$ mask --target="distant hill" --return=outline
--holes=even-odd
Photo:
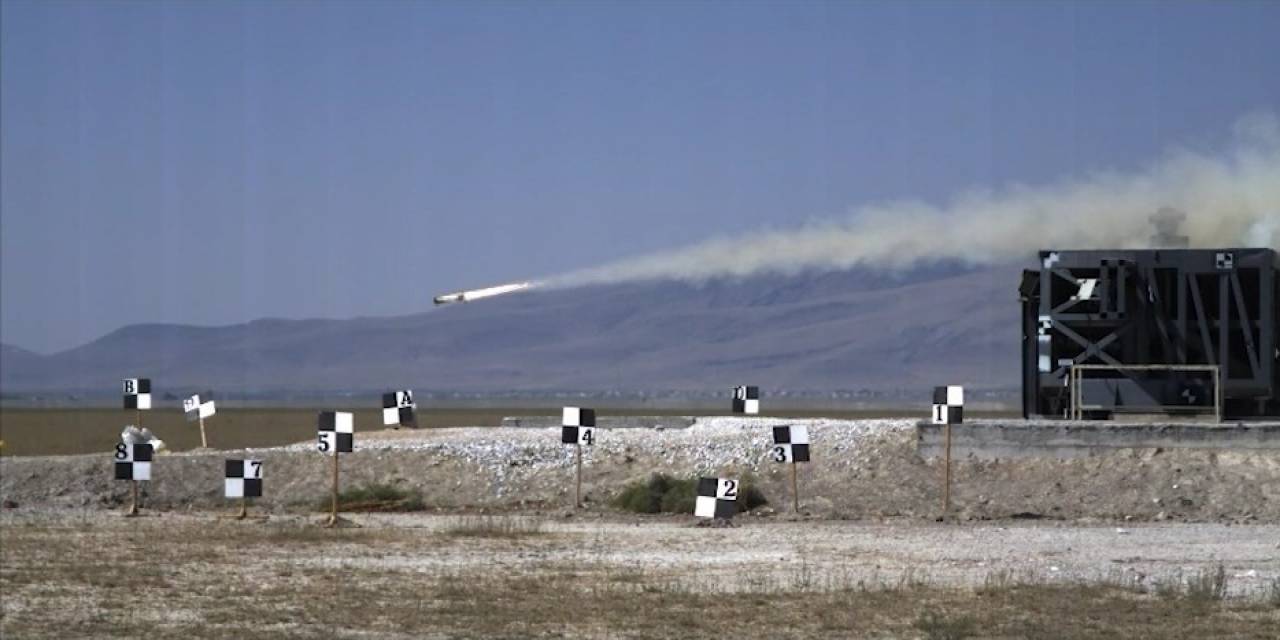
[[[956,380],[978,388],[1011,388],[1017,386],[1019,333],[1016,268],[933,267],[900,275],[863,270],[740,279],[717,279],[697,284],[669,281],[636,282],[561,290],[535,290],[472,303],[450,305],[407,316],[340,320],[262,320],[222,327],[145,324],[125,327],[80,347],[46,356],[4,345],[0,384],[5,392],[113,390],[121,377],[144,375],[153,378],[158,389],[210,388],[228,392],[299,392],[344,389],[355,391],[406,386],[416,389],[474,392],[575,390],[715,390],[742,383],[792,390],[913,389]]]

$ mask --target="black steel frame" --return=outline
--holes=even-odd
[[[1025,272],[1020,290],[1023,306],[1023,404],[1025,417],[1063,418],[1069,408],[1068,374],[1073,364],[1140,365],[1216,365],[1220,368],[1224,411],[1227,417],[1280,416],[1280,257],[1274,249],[1234,249],[1200,250],[1041,251],[1041,270]],[[1113,390],[1122,385],[1142,391],[1122,398],[1118,390],[1093,415],[1104,416],[1114,412],[1165,410],[1204,396],[1204,382],[1187,373],[1121,370],[1108,373],[1093,370],[1084,383]]]

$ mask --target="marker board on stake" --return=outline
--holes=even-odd
[[[734,479],[722,478],[704,478],[699,478],[694,515],[701,518],[730,519],[737,511],[738,480]]]
[[[215,403],[211,400],[203,401],[199,395],[195,394],[183,401],[184,414],[187,422],[198,422],[200,430],[202,448],[208,448],[207,436],[205,429],[204,420],[209,417],[213,416],[216,412],[216,408]]]
[[[123,408],[138,410],[151,410],[151,382],[149,378],[130,378],[123,380],[122,388],[123,392]]]
[[[963,424],[964,410],[964,386],[954,385],[935,387],[933,394],[932,420],[933,424],[945,425],[945,453],[942,514],[938,521],[945,520],[949,510],[951,487],[951,469],[952,429],[953,425]]]
[[[122,442],[116,444],[114,452],[114,475],[117,480],[150,481],[154,452],[152,444],[130,444]]]
[[[411,390],[401,390],[382,394],[383,423],[387,426],[394,425],[413,428],[417,426],[415,413],[416,407]]]
[[[317,447],[320,452],[335,456],[339,453],[349,453],[353,451],[354,428],[353,414],[348,412],[323,411],[318,416],[318,436]]]
[[[340,453],[351,453],[354,449],[354,418],[352,413],[348,412],[325,411],[318,414],[318,431],[317,450],[332,457],[332,491],[331,514],[325,526],[334,527],[339,525],[338,509],[339,491],[339,465]]]
[[[735,414],[741,414],[754,415],[759,413],[760,405],[760,396],[759,387],[755,386],[738,386],[734,388],[732,408]]]
[[[796,462],[810,462],[810,449],[809,436],[806,425],[783,425],[773,427],[772,432],[774,445],[771,451],[773,461],[780,463],[790,463],[790,475],[793,500],[793,512],[799,514],[798,480]]]
[[[771,456],[774,461],[779,463],[796,462],[810,462],[810,441],[806,426],[800,425],[785,425],[772,427],[774,445]]]
[[[563,407],[562,422],[561,443],[566,444],[593,445],[595,437],[596,415],[594,409],[574,407]]]
[[[216,414],[216,406],[213,400],[202,400],[199,394],[195,394],[183,401],[183,407],[185,419],[189,422],[193,422],[211,417]]]
[[[964,390],[962,386],[952,385],[935,387],[933,394],[933,409],[932,420],[933,424],[963,424],[964,398]]]
[[[227,459],[225,463],[224,494],[226,498],[238,498],[259,497],[263,496],[263,487],[262,464],[261,460]]]
[[[571,444],[575,446],[575,464],[576,472],[574,509],[581,505],[582,463],[582,445],[593,445],[595,438],[596,416],[594,409],[575,407],[564,407],[562,413],[562,420],[561,443],[566,444]]]

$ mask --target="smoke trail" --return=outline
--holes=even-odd
[[[1099,173],[1047,186],[1012,185],[998,190],[967,192],[941,208],[918,202],[903,202],[857,209],[848,219],[809,225],[798,229],[757,233],[716,239],[695,245],[569,273],[549,280],[546,284],[565,286],[626,280],[666,278],[696,280],[717,276],[742,276],[764,272],[791,273],[807,270],[835,270],[865,265],[895,269],[932,261],[953,260],[974,264],[998,263],[1027,258],[1040,248],[1147,248],[1154,232],[1150,218],[1162,207],[1171,206],[1188,213],[1180,233],[1190,237],[1190,247],[1263,246],[1280,248],[1280,228],[1275,214],[1280,211],[1280,120],[1273,114],[1258,114],[1239,120],[1233,142],[1225,152],[1210,154],[1185,150],[1172,151],[1142,170],[1131,174]]]

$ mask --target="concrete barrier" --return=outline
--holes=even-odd
[[[660,429],[683,429],[692,426],[696,418],[685,416],[597,416],[597,424],[598,428],[637,428]],[[544,428],[561,427],[561,416],[512,416],[502,418],[502,427]]]
[[[1128,448],[1181,448],[1223,450],[1274,450],[1280,456],[1280,422],[1208,424],[1204,423],[1138,423],[1075,421],[979,420],[952,427],[952,454],[954,458],[1000,459],[1038,457],[1072,458],[1089,456],[1093,453]],[[945,447],[945,427],[922,421],[917,424],[917,451],[920,456],[930,458],[942,455]]]

